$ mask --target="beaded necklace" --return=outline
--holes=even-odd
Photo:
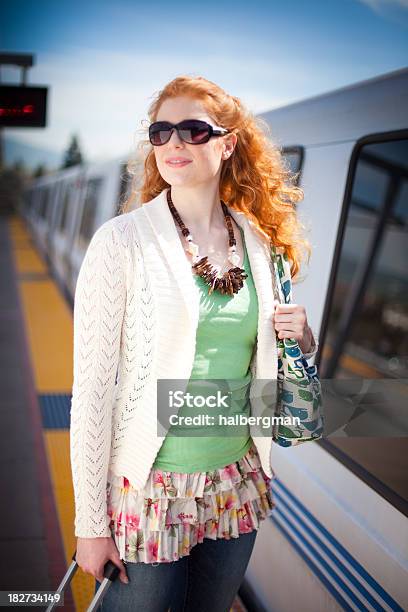
[[[215,290],[223,294],[232,295],[240,290],[243,286],[244,279],[248,277],[244,269],[238,267],[239,257],[236,251],[236,242],[233,229],[232,220],[225,203],[221,200],[221,204],[229,236],[228,261],[234,266],[222,274],[219,268],[213,266],[208,260],[208,255],[200,258],[198,245],[193,242],[193,238],[189,230],[184,224],[171,199],[171,190],[167,190],[167,201],[173,217],[179,226],[187,243],[187,251],[193,255],[193,263],[192,268],[209,286],[209,295]]]

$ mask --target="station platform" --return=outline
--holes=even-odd
[[[0,219],[0,252],[1,260],[0,283],[0,352],[1,368],[0,373],[2,430],[0,449],[2,503],[0,507],[1,590],[38,591],[52,591],[58,586],[70,563],[76,546],[74,531],[74,501],[69,458],[69,419],[72,384],[73,348],[73,303],[54,279],[50,268],[39,252],[23,220],[15,215],[2,215]],[[93,596],[94,579],[79,569],[65,595],[64,611],[81,611],[86,609]],[[238,596],[231,612],[246,612],[246,608]]]

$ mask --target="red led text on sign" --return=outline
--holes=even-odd
[[[23,115],[32,114],[36,111],[33,105],[25,105],[25,106],[18,108],[17,107],[11,108],[0,108],[0,116],[16,116]]]

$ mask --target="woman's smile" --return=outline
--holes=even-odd
[[[166,164],[173,167],[179,167],[184,166],[190,163],[192,163],[188,160],[181,160],[173,159],[175,160],[170,160],[166,161]]]

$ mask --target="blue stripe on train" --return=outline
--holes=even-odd
[[[402,608],[347,550],[310,512],[290,490],[281,482],[279,478],[275,478],[272,482],[273,494],[276,498],[277,506],[271,515],[271,519],[299,553],[316,575],[325,585],[344,610],[350,610],[349,606],[336,588],[335,583],[354,601],[358,609],[367,610],[362,601],[356,600],[356,596],[342,579],[341,575],[347,578],[362,595],[377,610],[384,610],[359,580],[349,570],[341,560],[323,541],[301,516],[302,515],[310,521],[321,535],[329,541],[331,545],[353,568],[356,574],[374,590],[393,611],[403,612]],[[302,533],[308,533],[313,540],[313,546],[303,537],[304,544],[307,549],[307,555],[291,535],[291,531],[300,539],[302,539]],[[313,559],[323,565],[328,574],[332,577],[333,582],[328,581]],[[280,488],[299,511],[295,513],[283,496],[279,492]],[[319,550],[325,554],[333,563],[336,568],[336,573],[320,554]],[[279,509],[279,504],[290,511],[290,518]],[[288,524],[289,530],[284,526]]]

